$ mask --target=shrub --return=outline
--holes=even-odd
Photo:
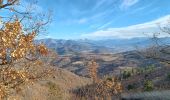
[[[55,99],[59,100],[63,100],[63,94],[64,94],[60,87],[56,84],[53,82],[49,81],[48,83],[47,81],[47,86],[49,89],[49,98],[47,99],[52,100],[57,100]]]
[[[78,99],[80,100],[84,100],[85,97],[85,100],[96,100],[100,98],[100,99],[109,100],[110,100],[111,97],[119,94],[122,92],[122,84],[116,79],[118,78],[108,78],[101,80],[96,83],[93,83],[89,85],[87,85],[83,87],[73,90],[73,94],[77,95],[75,96],[82,99]]]
[[[167,76],[167,80],[170,81],[170,73],[168,73]]]
[[[126,79],[130,77],[131,75],[132,74],[128,71],[124,71],[123,74],[123,79]]]
[[[147,80],[146,82],[145,80],[144,86],[144,90],[147,91],[152,91],[154,89],[154,85],[152,81],[151,80]]]
[[[136,89],[136,84],[130,84],[127,86],[127,90],[131,90]]]

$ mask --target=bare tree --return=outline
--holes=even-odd
[[[144,55],[146,58],[149,58],[157,60],[164,63],[170,64],[170,43],[168,39],[169,38],[160,38],[159,36],[163,34],[166,34],[167,36],[170,35],[170,26],[168,25],[164,26],[159,26],[159,27],[161,31],[162,32],[156,33],[154,33],[152,39],[153,43],[152,46],[151,46],[144,51],[145,52]]]

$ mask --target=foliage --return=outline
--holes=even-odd
[[[122,78],[125,79],[129,78],[130,77],[138,74],[138,75],[146,73],[150,73],[154,71],[156,68],[154,65],[150,65],[150,66],[143,67],[131,68],[131,70],[127,69],[123,69],[123,71],[121,72],[124,72],[120,74],[122,74]]]
[[[0,49],[2,52],[0,54],[0,58],[2,59],[2,63],[0,64],[7,64],[7,56],[9,56],[11,60],[12,61],[17,60],[22,58],[27,57],[31,55],[35,55],[37,52],[43,55],[45,55],[47,54],[47,50],[45,46],[41,44],[42,45],[35,46],[37,45],[34,45],[33,41],[36,35],[36,33],[35,32],[29,33],[26,34],[22,29],[22,26],[18,20],[15,20],[17,21],[5,23],[5,27],[1,30],[0,31],[0,38],[1,36],[0,45]],[[30,57],[29,59],[31,59]]]
[[[25,26],[22,22],[24,18],[28,18],[31,23],[30,18],[31,17],[30,13],[26,12],[21,12],[16,10],[14,5],[19,5],[19,0],[0,0],[0,9],[1,11],[5,9],[5,11],[9,11],[9,16],[0,16],[1,23],[0,28],[0,79],[0,99],[7,97],[8,95],[16,90],[23,84],[31,83],[43,77],[48,76],[51,72],[51,70],[40,68],[39,70],[33,71],[35,67],[39,67],[42,63],[38,59],[40,56],[47,55],[48,51],[44,44],[34,45],[34,40],[38,33],[41,26],[46,24],[48,23],[43,23],[43,21],[39,22],[41,24],[29,25],[32,26],[36,26],[34,27],[29,27],[29,32]],[[24,61],[26,61],[26,63],[21,62]],[[20,14],[20,16],[17,15]]]
[[[126,79],[130,77],[131,75],[132,74],[128,71],[124,71],[123,74],[123,79]]]
[[[53,69],[47,69],[42,66],[39,60],[35,60],[37,61],[31,61],[33,62],[28,61],[24,62],[20,61],[18,61],[18,64],[14,65],[10,64],[6,65],[2,65],[0,69],[0,99],[5,98],[9,97],[7,96],[9,95],[15,91],[17,91],[18,87],[19,89],[21,85],[31,84],[38,80],[42,80],[41,79],[46,77],[50,75],[51,75],[51,73],[55,70]]]
[[[170,73],[167,74],[167,78],[170,82]]]
[[[53,82],[49,81],[48,83],[47,81],[47,85],[49,89],[49,93],[50,97],[49,95],[49,100],[57,100],[55,99],[63,100],[63,92],[61,88],[59,88],[59,86]]]
[[[122,86],[118,79],[114,77],[113,78],[109,78],[103,79],[99,81],[96,83],[95,83],[88,85],[85,86],[77,89],[72,92],[77,96],[74,96],[80,100],[97,100],[102,99],[102,100],[104,99],[109,100],[113,97],[111,96],[119,95],[122,91]]]
[[[113,96],[120,94],[122,91],[122,86],[121,82],[119,82],[118,78],[114,77],[104,77],[104,79],[99,79],[97,76],[97,71],[98,65],[93,59],[90,63],[89,61],[88,67],[89,71],[88,69],[91,78],[93,79],[93,83],[79,88],[72,91],[75,96],[74,97],[80,100],[97,100],[101,99],[104,100],[102,99],[110,100],[112,97]]]
[[[98,79],[97,74],[97,72],[98,64],[93,60],[89,62],[88,65],[89,76],[92,78],[94,83],[96,83]]]
[[[144,84],[144,90],[147,91],[152,91],[154,89],[154,85],[152,81],[150,80],[146,80]]]
[[[137,84],[129,84],[127,87],[128,90],[132,90],[137,88],[136,85]]]

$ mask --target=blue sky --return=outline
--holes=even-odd
[[[170,8],[169,3],[170,5],[170,0],[38,0],[38,4],[37,5],[42,12],[47,10],[49,9],[53,10],[53,20],[51,24],[48,29],[48,36],[44,36],[44,38],[47,37],[61,39],[68,39],[91,38],[108,38],[106,37],[119,38],[131,38],[140,36],[142,37],[141,33],[139,31],[143,30],[143,26],[144,28],[146,33],[149,32],[153,32],[157,31],[156,26],[154,26],[153,24],[164,22],[170,19]],[[150,23],[152,23],[152,28],[148,30],[148,26],[150,28]],[[29,0],[25,1],[29,2]]]

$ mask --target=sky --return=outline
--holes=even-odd
[[[128,38],[143,37],[148,36],[144,34],[150,34],[155,32],[159,32],[159,25],[158,24],[168,25],[169,23],[168,24],[170,17],[170,0],[38,0],[38,3],[36,5],[39,9],[39,11],[46,12],[44,11],[52,10],[53,14],[52,15],[52,21],[50,25],[48,27],[48,35],[41,37],[44,38],[67,39],[82,39],[117,38]],[[25,2],[29,3],[31,1],[29,0],[25,0]],[[164,36],[166,35],[161,35]]]

